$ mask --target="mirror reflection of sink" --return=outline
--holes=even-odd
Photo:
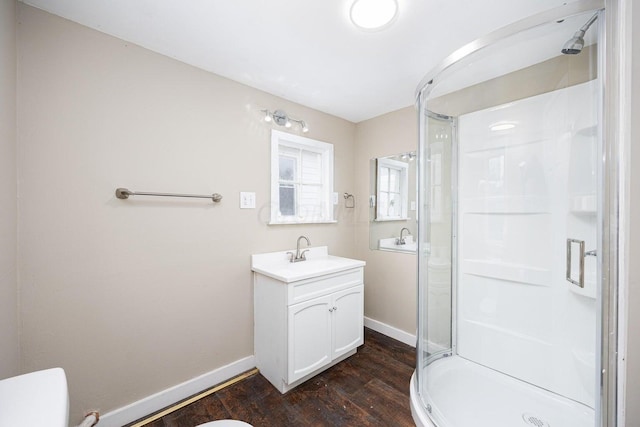
[[[404,237],[405,244],[398,244],[398,238],[389,238],[379,239],[379,250],[388,250],[410,252],[415,252],[417,248],[417,243],[413,240],[413,236],[409,235]]]

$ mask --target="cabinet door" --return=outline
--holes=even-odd
[[[328,295],[297,304],[288,307],[288,373],[287,383],[291,383],[331,362],[332,349],[331,333],[332,296]]]
[[[355,287],[334,293],[332,299],[333,333],[332,358],[334,359],[364,343],[363,306],[363,284]]]

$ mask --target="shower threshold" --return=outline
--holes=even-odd
[[[414,420],[418,427],[465,427],[469,426],[484,427],[587,427],[594,426],[595,416],[593,408],[503,374],[458,356],[452,356],[435,361],[428,367],[427,378],[429,392],[425,399],[427,406],[423,405],[417,395],[413,376],[411,387],[411,404]],[[428,419],[427,411],[434,422]]]

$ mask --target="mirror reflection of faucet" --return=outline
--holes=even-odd
[[[405,228],[402,228],[400,233],[400,237],[396,239],[396,244],[399,245],[405,245],[406,243],[405,237],[403,237],[403,234],[405,230],[407,231],[407,235],[411,235],[410,231],[408,228],[404,227]]]
[[[302,235],[297,240],[296,253],[290,252],[286,252],[289,256],[289,261],[292,263],[298,262],[305,261],[306,259],[305,253],[309,251],[306,249],[301,252],[300,249],[300,243],[302,239],[306,240],[307,246],[308,248],[310,245],[310,241],[307,237]]]

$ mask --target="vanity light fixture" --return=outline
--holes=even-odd
[[[354,25],[363,30],[370,31],[375,31],[383,29],[393,22],[398,13],[398,5],[397,0],[355,0],[350,9],[350,18]]]
[[[292,122],[296,123],[300,126],[303,133],[308,133],[309,129],[305,121],[292,118],[287,115],[287,113],[282,110],[276,110],[272,112],[268,110],[262,110],[265,115],[263,120],[266,122],[273,122],[278,125],[288,128],[292,128]]]

